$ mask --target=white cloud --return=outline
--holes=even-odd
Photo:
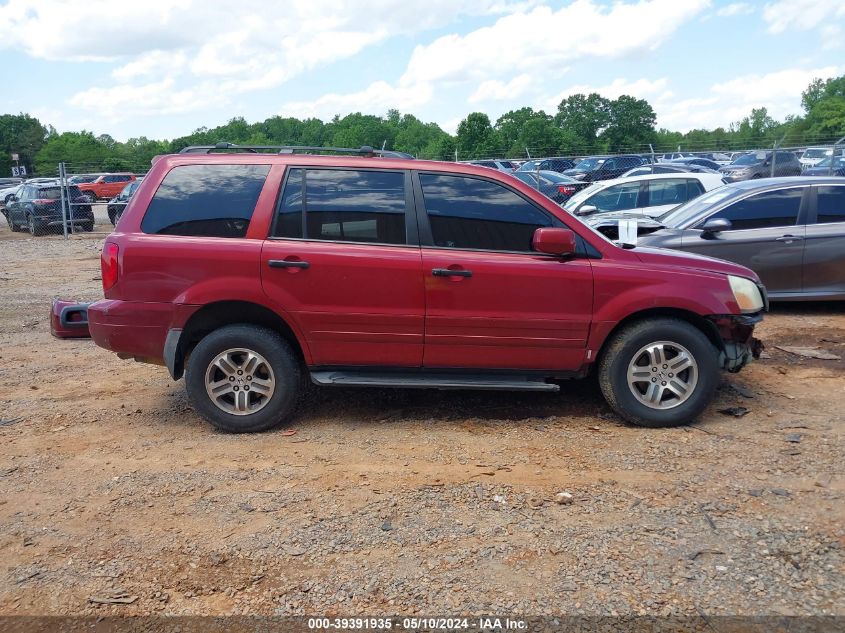
[[[284,103],[280,111],[280,115],[304,118],[315,117],[327,119],[337,114],[342,115],[353,112],[382,115],[390,108],[396,108],[402,111],[408,111],[430,101],[433,92],[429,83],[406,87],[395,87],[383,81],[376,81],[361,91],[344,94],[330,93],[315,100]]]
[[[814,69],[788,69],[760,75],[746,75],[721,83],[714,84],[700,97],[678,101],[667,100],[655,104],[659,126],[681,131],[697,128],[726,127],[748,115],[753,108],[766,107],[769,115],[778,120],[801,111],[800,94],[814,78],[828,78],[843,73],[845,67],[828,66]]]
[[[729,17],[739,15],[745,15],[753,13],[754,9],[748,2],[736,2],[724,6],[717,10],[716,14],[721,17]]]
[[[468,103],[474,103],[494,101],[502,101],[516,98],[524,94],[533,82],[533,78],[527,74],[521,74],[507,82],[496,80],[489,80],[482,82],[468,99]]]
[[[122,85],[107,88],[93,87],[74,95],[68,102],[73,106],[89,111],[96,112],[101,116],[112,121],[120,121],[133,117],[153,114],[161,116],[201,110],[207,106],[204,95],[214,92],[214,86],[202,86],[195,88],[178,88],[173,78],[166,78],[160,81],[136,86]]]
[[[311,70],[353,56],[367,47],[395,36],[406,36],[454,22],[462,15],[494,15],[533,8],[537,0],[427,0],[425,7],[402,0],[368,0],[365,6],[357,0],[287,0],[283,2],[240,0],[234,5],[227,0],[149,0],[116,4],[109,0],[10,0],[0,6],[0,48],[12,48],[37,59],[78,62],[91,61],[123,62],[111,75],[120,84],[112,87],[98,85],[81,91],[69,99],[70,104],[114,120],[126,118],[124,111],[97,98],[114,98],[137,116],[151,116],[174,111],[183,112],[200,108],[188,102],[189,97],[206,101],[208,82],[216,81],[215,100],[224,88],[244,92],[272,88]],[[161,93],[164,87],[176,88],[170,95]]]
[[[845,18],[845,4],[839,0],[779,0],[766,5],[763,12],[763,16],[768,25],[768,31],[776,35],[790,29],[809,30],[827,24],[832,20]]]
[[[585,94],[596,93],[608,99],[616,99],[622,95],[627,95],[648,100],[652,105],[656,102],[668,99],[674,94],[668,89],[668,81],[665,77],[654,80],[642,79],[631,81],[622,78],[618,78],[605,86],[574,85],[551,97],[545,98],[539,107],[549,112],[556,112],[559,103],[564,99],[575,94]]]
[[[656,49],[682,25],[709,5],[709,0],[643,0],[635,4],[616,3],[609,9],[590,0],[578,0],[556,11],[546,6],[538,7],[529,12],[509,15],[498,19],[492,26],[480,28],[465,35],[450,34],[441,37],[430,44],[416,47],[401,82],[403,86],[423,82],[448,82],[483,81],[500,77],[504,65],[511,71],[537,73],[553,71],[555,67],[586,58],[616,58],[638,54]],[[503,59],[502,51],[507,53],[507,60]]]

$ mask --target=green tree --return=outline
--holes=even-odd
[[[556,125],[569,134],[575,145],[574,149],[576,153],[586,153],[603,150],[603,146],[598,137],[610,123],[610,101],[594,92],[589,95],[573,94],[560,102],[555,119]]]
[[[491,158],[501,155],[501,145],[497,133],[493,128],[489,118],[485,113],[473,112],[458,125],[456,144],[460,160],[469,160],[481,158]]]
[[[636,98],[626,95],[622,95],[617,99],[609,102],[607,110],[608,114],[606,127],[601,134],[601,138],[610,152],[641,152],[649,150],[647,145],[656,139],[655,129],[656,115],[650,104],[645,100]]]
[[[16,164],[10,157],[14,153],[19,155],[19,164],[25,166],[31,173],[34,167],[33,161],[36,154],[42,147],[46,139],[48,131],[37,119],[23,113],[16,115],[8,114],[0,115],[0,177],[11,177],[11,167]]]
[[[91,132],[83,131],[81,132],[67,132],[50,136],[35,156],[35,170],[40,174],[51,175],[56,174],[57,167],[60,162],[65,162],[70,172],[98,171],[102,169],[107,159],[116,159],[114,155],[110,155],[111,150],[97,140]]]

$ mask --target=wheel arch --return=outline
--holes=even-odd
[[[694,312],[679,308],[654,307],[637,311],[620,320],[606,335],[596,355],[596,362],[601,359],[613,338],[618,332],[634,323],[650,319],[663,318],[674,318],[688,323],[703,333],[719,352],[724,350],[724,343],[715,324],[706,318]]]
[[[278,333],[289,343],[300,361],[306,364],[310,356],[307,347],[287,321],[271,309],[259,304],[247,301],[232,300],[207,304],[192,314],[180,330],[170,330],[165,347],[166,363],[174,379],[179,379],[184,372],[185,362],[193,349],[202,338],[211,332],[223,326],[237,324],[249,324],[265,327]],[[172,333],[177,333],[178,339],[171,341]]]

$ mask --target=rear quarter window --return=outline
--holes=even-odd
[[[174,167],[165,177],[151,200],[141,224],[143,233],[154,234],[232,238],[244,237],[269,170],[269,165],[188,165]]]

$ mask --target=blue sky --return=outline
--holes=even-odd
[[[595,91],[612,98],[624,93],[647,99],[656,109],[659,126],[684,131],[697,127],[726,126],[762,105],[776,118],[800,112],[800,94],[812,78],[845,74],[845,2],[834,0],[770,0],[766,2],[715,0],[580,0],[559,2],[535,0],[288,0],[284,2],[196,0],[85,0],[8,0],[0,3],[0,46],[3,58],[1,112],[29,112],[62,131],[86,129],[124,140],[131,137],[170,138],[241,115],[251,122],[275,115],[330,117],[351,112],[383,114],[392,106],[453,131],[468,112],[481,110],[494,119],[510,109],[527,105],[554,113],[561,98],[573,93]]]

